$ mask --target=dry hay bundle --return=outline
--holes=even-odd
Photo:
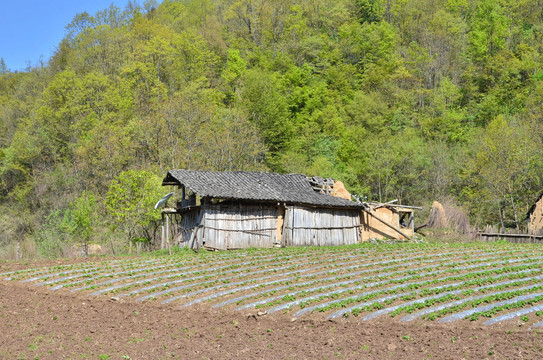
[[[428,221],[427,226],[431,228],[448,228],[462,234],[467,234],[471,233],[471,228],[468,217],[464,210],[457,206],[451,201],[445,201],[442,203],[434,200]]]
[[[342,181],[334,181],[334,183],[330,193],[333,196],[343,198],[349,200],[351,200],[351,195],[346,189]]]

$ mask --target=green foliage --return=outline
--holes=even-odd
[[[72,224],[71,233],[82,243],[87,254],[87,244],[94,234],[97,221],[97,205],[95,196],[91,193],[85,191],[72,203],[71,215],[73,226]]]
[[[119,174],[136,169],[162,176],[170,168],[222,170],[268,170],[334,177],[343,181],[352,192],[385,201],[397,198],[419,206],[447,196],[462,204],[479,224],[490,223],[516,226],[541,189],[543,155],[541,119],[543,91],[543,50],[539,33],[543,25],[540,6],[533,0],[514,2],[484,0],[392,1],[375,0],[263,1],[176,1],[163,1],[157,6],[129,4],[123,9],[111,6],[95,14],[81,13],[66,27],[67,33],[48,62],[13,74],[0,58],[0,198],[6,207],[26,206],[36,215],[22,220],[32,222],[14,228],[62,234],[59,242],[74,241],[75,233],[58,229],[60,213],[88,206],[101,210],[120,191]],[[124,229],[122,216],[110,209],[91,231],[99,232],[106,221],[127,232],[130,238],[151,237],[153,217],[140,216]],[[85,214],[81,213],[78,231],[86,238]],[[17,230],[17,237],[41,239],[29,231]],[[93,196],[81,203],[84,189]]]
[[[508,121],[504,116],[499,116],[489,123],[478,139],[475,149],[475,157],[467,161],[466,172],[464,176],[470,177],[470,201],[475,197],[484,199],[484,203],[474,206],[479,211],[488,211],[481,215],[499,222],[504,226],[517,225],[524,215],[526,206],[532,199],[530,193],[539,187],[543,172],[541,172],[542,159],[541,146],[538,125],[520,124],[512,119]],[[473,174],[478,174],[474,178]]]
[[[160,186],[161,180],[158,176],[146,171],[129,170],[121,173],[113,179],[108,188],[105,201],[106,209],[111,219],[111,226],[113,230],[122,229],[127,235],[130,242],[139,237],[151,238],[152,231],[160,217],[160,211],[154,209],[155,203],[161,198],[163,191]]]
[[[7,67],[5,63],[5,61],[3,57],[0,57],[0,75],[5,75],[8,71]]]
[[[58,210],[50,213],[40,231],[37,235],[36,242],[39,254],[46,258],[50,258],[63,257],[67,255],[69,247],[73,244],[71,236],[74,230],[74,225],[72,221],[70,209],[62,211],[63,210]]]
[[[490,0],[481,0],[475,5],[475,9],[471,19],[471,29],[469,33],[470,51],[475,61],[482,63],[486,62],[488,57],[505,48],[506,40],[510,26],[510,20],[508,19],[504,10],[504,6],[507,6],[507,2]]]

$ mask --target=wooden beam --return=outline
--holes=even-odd
[[[427,223],[420,225],[414,228],[414,231],[417,232],[421,229],[426,227],[429,224]]]
[[[400,205],[392,204],[388,204],[388,206],[398,208],[403,208],[410,209],[421,210],[424,208],[415,206]]]
[[[543,235],[520,234],[516,234],[498,233],[481,233],[478,235],[482,236],[493,237],[503,237],[524,238],[528,238],[543,239]]]

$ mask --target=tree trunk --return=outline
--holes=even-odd
[[[20,241],[17,241],[16,246],[16,259],[17,261],[21,260],[21,254],[20,245]]]
[[[519,224],[518,220],[517,211],[514,201],[513,197],[514,196],[510,195],[511,205],[512,205],[514,217],[516,229],[519,230]]]

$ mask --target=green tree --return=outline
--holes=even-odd
[[[154,238],[154,233],[157,227],[157,223],[160,218],[160,211],[154,209],[154,206],[161,197],[164,191],[160,186],[161,180],[158,176],[146,171],[129,170],[121,173],[112,180],[107,190],[105,201],[107,212],[110,217],[112,230],[120,230],[124,232],[130,244],[137,238],[144,238],[150,241]]]
[[[385,12],[385,2],[380,0],[354,0],[355,8],[355,13],[358,18],[360,22],[366,22],[370,23],[380,21],[383,19]]]
[[[286,145],[293,135],[293,122],[290,116],[287,99],[283,92],[282,79],[275,73],[258,70],[249,70],[245,75],[241,86],[239,105],[246,110],[250,120],[257,128],[259,133],[270,152],[267,162],[270,167],[278,171],[277,164],[277,156],[280,151],[285,149]]]
[[[488,0],[481,0],[476,2],[474,12],[470,22],[471,26],[469,34],[470,53],[473,59],[477,62],[483,64],[488,58],[506,47],[506,42],[511,23],[504,10],[504,4],[502,1]]]
[[[8,69],[5,62],[3,57],[0,57],[0,75],[5,75],[8,71]]]
[[[541,130],[538,124],[520,124],[514,119],[507,119],[503,116],[498,116],[488,124],[477,141],[475,157],[468,160],[464,176],[471,185],[467,186],[464,191],[472,205],[483,219],[491,220],[496,223],[500,223],[503,227],[520,226],[521,217],[525,212],[536,194],[540,191],[541,184],[543,159]]]
[[[246,63],[241,56],[239,51],[233,49],[228,51],[228,54],[225,68],[222,73],[222,78],[224,82],[225,88],[225,100],[227,104],[231,103],[235,98],[239,85],[239,80],[242,74],[246,69]]]
[[[402,203],[413,203],[425,198],[425,194],[427,190],[427,184],[425,180],[428,175],[427,169],[430,162],[428,155],[424,150],[425,145],[420,137],[410,128],[396,135],[386,138],[367,138],[366,151],[368,161],[366,172],[359,175],[361,183],[368,183],[371,187],[370,199],[380,201],[389,201],[397,198]]]
[[[84,191],[81,195],[75,199],[71,206],[71,216],[73,225],[71,229],[70,229],[77,242],[82,244],[85,256],[88,256],[88,244],[95,232],[97,221],[97,204],[95,196],[90,192]]]
[[[197,134],[198,138],[201,139],[201,147],[196,150],[198,167],[211,170],[218,171],[251,170],[262,170],[266,167],[263,165],[266,149],[259,136],[256,126],[248,121],[247,117],[244,112],[226,109],[218,109],[212,116],[209,122],[200,128]]]

